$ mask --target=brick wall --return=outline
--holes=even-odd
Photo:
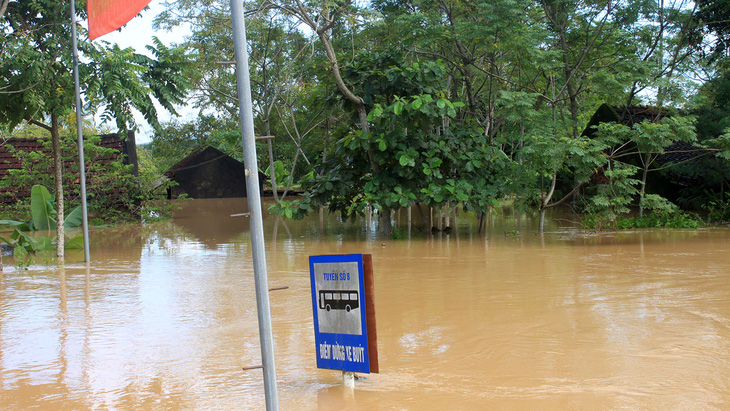
[[[43,173],[54,173],[53,168],[40,170],[40,164],[19,158],[13,153],[18,151],[29,152],[42,152],[52,158],[52,153],[47,139],[33,138],[0,138],[0,179],[4,178],[10,170],[24,168]],[[89,158],[87,152],[86,162],[88,171],[90,163],[97,163],[107,164],[123,156],[123,164],[134,164],[133,174],[137,175],[137,161],[135,139],[134,132],[129,132],[126,139],[122,139],[120,134],[113,134],[101,135],[100,146],[116,150],[112,154],[96,158]],[[0,203],[11,203],[29,196],[29,192],[22,187],[18,187],[11,184],[9,187],[0,187]],[[64,156],[75,159],[72,161],[68,160],[64,164],[64,168],[69,167],[78,162],[78,155],[75,147],[73,152],[64,152]],[[94,178],[93,172],[87,174],[87,181]],[[78,179],[73,183],[78,183]],[[45,146],[49,147],[48,151]]]

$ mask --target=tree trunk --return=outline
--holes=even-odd
[[[63,162],[61,153],[58,117],[54,114],[51,115],[51,135],[53,150],[56,187],[56,205],[57,213],[56,217],[57,223],[57,260],[59,265],[64,265],[65,248],[64,217],[64,201],[63,178]]]
[[[545,212],[549,205],[553,195],[554,194],[557,181],[557,170],[555,170],[552,176],[550,188],[548,192],[542,200],[540,206],[540,211],[539,226],[538,231],[543,233],[544,227],[544,222]]]
[[[647,162],[644,167],[642,176],[640,193],[639,202],[639,218],[643,218],[643,200],[645,196],[645,192],[647,176],[648,172],[648,159]]]
[[[546,208],[541,208],[539,212],[539,224],[538,231],[541,233],[545,232],[544,231],[544,224],[546,212]]]
[[[361,131],[366,135],[370,134],[369,124],[367,118],[367,111],[363,99],[352,92],[347,86],[341,76],[338,61],[327,30],[317,30],[317,33],[323,45],[333,73],[337,87],[346,98],[355,105],[358,115]],[[370,148],[367,152],[370,163],[374,173],[379,175],[379,166],[374,160],[372,151]]]
[[[415,203],[423,228],[424,232],[430,232],[430,227],[428,227],[428,224],[426,220],[425,215],[422,208],[420,203]]]
[[[272,188],[273,196],[277,205],[280,202],[278,196],[276,180],[274,161],[272,143],[270,139],[268,141],[267,139],[270,168],[270,177]],[[267,128],[269,128],[268,125],[267,123]]]
[[[381,224],[383,232],[390,238],[392,229],[391,216],[391,210],[387,208],[383,208],[382,210],[381,217]]]

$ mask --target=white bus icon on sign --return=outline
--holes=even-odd
[[[327,311],[336,310],[344,310],[349,313],[353,309],[359,308],[359,299],[357,290],[319,290],[319,308]]]

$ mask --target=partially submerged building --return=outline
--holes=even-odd
[[[41,161],[34,153],[43,153],[46,158],[54,158],[48,138],[0,138],[0,180],[10,174],[12,170],[24,169],[38,173],[54,174],[52,161]],[[99,146],[111,149],[102,156],[95,157],[91,152],[86,152],[86,159],[87,181],[91,181],[98,176],[96,170],[105,170],[110,163],[121,159],[124,165],[132,165],[132,173],[138,176],[138,167],[135,136],[134,132],[129,132],[125,135],[116,133],[100,135]],[[0,203],[12,204],[19,200],[30,197],[30,186],[24,186],[16,184],[11,184],[6,187],[0,186]],[[78,155],[75,148],[70,148],[62,153],[65,169],[70,169],[78,164]],[[93,164],[98,167],[89,167]]]
[[[667,109],[642,105],[614,106],[604,103],[596,111],[591,118],[584,131],[583,134],[591,138],[595,132],[594,127],[602,123],[614,122],[626,125],[630,127],[643,121],[658,122],[666,116],[670,115]]]
[[[185,194],[190,198],[198,199],[211,198],[230,198],[247,196],[244,164],[211,146],[206,146],[197,150],[182,160],[164,174],[167,178],[178,184],[168,189],[168,198],[173,199]],[[263,184],[266,177],[263,173],[259,172],[259,192],[263,194]]]
[[[707,151],[688,142],[676,140],[664,149],[662,153],[656,153],[655,168],[664,169],[659,173],[649,173],[647,184],[651,188],[647,190],[656,192],[675,201],[679,190],[699,184],[700,180],[696,174],[685,170],[689,167],[701,168],[700,160],[707,159]],[[645,121],[658,124],[663,118],[676,114],[675,110],[664,108],[640,105],[614,106],[604,103],[595,112],[584,131],[583,135],[593,137],[596,131],[595,126],[604,123],[613,122],[631,127]],[[640,167],[641,165],[637,156],[627,157],[622,160]],[[605,183],[605,176],[599,171],[594,178],[594,183]],[[683,167],[674,167],[681,164]]]
[[[669,109],[642,105],[614,106],[604,103],[597,110],[591,118],[583,134],[588,137],[592,137],[596,131],[594,127],[602,123],[613,122],[631,127],[636,124],[646,121],[653,123],[659,122],[665,117],[671,116],[672,112]],[[675,141],[669,146],[665,148],[665,153],[660,155],[658,159],[660,163],[669,163],[667,162],[679,163],[689,161],[702,155],[695,147],[688,143],[681,141]]]

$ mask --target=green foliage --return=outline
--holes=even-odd
[[[39,230],[53,230],[56,226],[56,222],[54,218],[56,211],[53,206],[53,202],[54,200],[46,188],[46,187],[39,185],[35,185],[31,190],[31,206],[32,222],[34,227]]]
[[[696,17],[705,24],[703,27],[706,34],[711,33],[709,37],[712,41],[712,52],[709,58],[714,61],[721,58],[730,56],[730,6],[729,2],[709,0],[696,0]]]
[[[524,140],[523,146],[518,152],[517,157],[522,166],[515,168],[514,191],[518,193],[517,206],[539,206],[546,200],[546,206],[554,203],[550,203],[551,198],[546,198],[553,178],[560,180],[562,185],[570,190],[577,185],[585,184],[598,169],[606,164],[608,157],[606,151],[609,147],[604,141],[580,136],[576,138],[557,134],[549,129],[541,132],[528,135]],[[554,200],[561,201],[562,197]]]
[[[700,157],[707,152],[707,148],[696,143],[696,135],[694,127],[694,118],[690,117],[672,116],[667,115],[659,121],[650,121],[646,120],[629,126],[612,122],[599,124],[595,129],[593,138],[604,142],[608,148],[608,159],[611,164],[619,164],[627,170],[626,178],[619,178],[617,181],[626,180],[639,188],[635,193],[638,198],[639,215],[643,215],[643,209],[655,209],[665,202],[659,195],[646,192],[646,186],[647,176],[650,172],[670,169],[675,170],[678,164],[667,160],[660,161],[660,155],[676,153],[669,150],[672,145],[679,142],[685,143],[685,147],[677,152],[686,155]],[[598,201],[607,208],[603,195],[599,194],[594,198],[590,199],[589,211],[596,206]],[[629,211],[624,207],[625,204],[611,204],[618,207],[615,213],[620,214]],[[629,199],[632,194],[617,194],[615,198]],[[606,216],[610,222],[615,221],[615,216],[610,213]],[[636,175],[640,176],[640,180],[625,179]],[[619,188],[618,190],[627,193],[633,191]],[[619,168],[614,166],[611,172],[615,172]],[[605,175],[611,179],[609,172]]]
[[[588,213],[595,215],[597,223],[601,226],[610,226],[615,224],[620,214],[624,214],[630,212],[629,206],[634,198],[639,192],[636,186],[641,182],[633,177],[638,168],[628,165],[616,163],[612,168],[605,170],[604,174],[608,181],[606,184],[600,184],[595,187],[595,193],[587,198],[587,203],[584,210]]]
[[[677,172],[693,182],[681,191],[678,203],[686,208],[699,209],[710,201],[723,201],[722,197],[730,182],[730,169],[727,165],[730,154],[730,59],[716,61],[714,74],[711,79],[704,84],[695,98],[697,121],[696,131],[699,141],[710,149],[716,151],[713,155],[706,156],[696,161],[679,166]]]
[[[329,140],[328,132],[348,128],[347,122],[341,122],[343,115],[340,102],[333,94],[333,83],[329,78],[329,66],[322,63],[323,54],[312,52],[310,39],[300,29],[300,24],[284,13],[273,8],[274,3],[261,8],[259,4],[251,3],[253,13],[247,13],[246,24],[248,42],[255,131],[257,136],[276,136],[272,143],[274,160],[283,162],[293,181],[309,172],[308,168],[321,153]],[[196,56],[195,88],[201,92],[191,95],[190,104],[215,114],[215,123],[210,122],[210,116],[201,115],[198,120],[187,122],[192,126],[180,125],[176,138],[196,137],[195,146],[211,145],[242,162],[242,156],[236,83],[234,66],[218,63],[231,60],[234,55],[231,24],[220,24],[230,19],[229,4],[224,0],[201,1],[187,0],[168,4],[169,8],[157,17],[156,25],[169,29],[182,25],[190,32],[181,46]],[[152,154],[157,158],[165,158],[172,165],[193,149],[185,141],[173,149],[186,152],[182,155],[162,156],[156,146]],[[259,167],[264,170],[269,163],[267,142],[259,142],[257,151]],[[279,188],[289,183],[277,175]]]
[[[654,194],[646,194],[641,200],[641,207],[646,210],[651,210],[657,212],[678,212],[678,207],[666,199],[658,195]]]
[[[57,212],[54,206],[55,199],[43,185],[34,185],[31,190],[31,203],[32,227],[36,230],[55,230],[58,222],[55,218]],[[79,227],[82,223],[82,211],[79,205],[66,214],[64,221],[65,228],[74,228]]]
[[[189,78],[191,69],[190,56],[186,55],[183,49],[166,47],[158,38],[152,37],[152,44],[146,46],[153,58],[133,52],[131,48],[121,49],[116,45],[104,48],[91,43],[82,48],[91,59],[86,68],[89,75],[85,92],[87,103],[90,107],[103,106],[102,120],[115,123],[119,131],[126,131],[130,125],[134,126],[133,108],[142,113],[146,121],[155,128],[159,128],[157,109],[153,101],[157,102],[169,112],[176,114],[174,105],[185,103],[184,99],[192,85]]]
[[[451,118],[462,104],[448,100],[442,95],[421,94],[407,97],[393,96],[390,105],[375,104],[369,115],[373,132],[370,136],[357,131],[348,134],[338,145],[340,149],[330,154],[329,162],[322,165],[322,174],[313,174],[303,184],[308,194],[299,203],[318,205],[327,203],[332,211],[338,211],[347,216],[363,213],[368,205],[378,209],[395,209],[421,202],[434,206],[449,202],[453,205],[462,204],[466,210],[481,210],[491,206],[504,194],[505,183],[496,179],[496,170],[508,167],[509,161],[501,151],[488,145],[484,136],[477,128],[466,124],[452,123],[447,127],[443,126],[445,120]],[[379,169],[374,172],[373,163]]]
[[[122,156],[114,149],[100,146],[100,136],[87,136],[84,141],[87,178],[87,197],[90,214],[97,215],[106,220],[123,219],[128,218],[129,212],[133,214],[139,205],[139,198],[142,194],[136,178],[131,172],[132,166],[124,164]],[[53,187],[55,183],[55,176],[53,172],[53,158],[49,153],[51,149],[51,140],[41,140],[45,151],[15,151],[11,146],[7,146],[23,167],[11,170],[0,182],[1,187],[13,187],[14,191],[30,194],[33,186],[38,185]],[[78,177],[78,157],[76,149],[77,141],[75,136],[68,134],[61,141],[63,166],[64,195],[66,202],[80,202],[80,187],[76,181]],[[109,161],[110,156],[117,159]],[[23,196],[15,200],[23,200]]]
[[[618,161],[627,162],[631,161],[628,157],[633,155],[644,156],[654,156],[665,153],[665,150],[675,142],[693,143],[697,140],[695,130],[695,121],[694,117],[670,116],[663,116],[659,122],[645,120],[634,124],[630,127],[626,125],[613,122],[602,123],[597,126],[594,138],[604,141],[607,145],[615,147],[611,150],[611,158]]]
[[[722,223],[730,221],[730,193],[726,193],[724,198],[718,200],[714,200],[702,206],[707,213],[707,217],[708,222],[713,223]]]
[[[44,238],[37,240],[18,227],[17,222],[2,220],[0,225],[7,225],[12,227],[12,232],[6,236],[0,234],[0,241],[6,244],[13,249],[13,253],[20,268],[26,268],[30,263],[33,254],[39,251],[50,249],[50,238]]]
[[[515,196],[517,206],[547,208],[582,188],[587,209],[614,225],[632,205],[658,213],[671,208],[663,199],[646,190],[646,173],[672,167],[672,172],[702,183],[691,184],[712,197],[693,196],[701,204],[707,197],[717,201],[730,180],[726,159],[729,153],[727,71],[722,62],[728,33],[721,17],[728,11],[723,2],[698,1],[698,16],[714,36],[704,39],[715,43],[714,67],[701,67],[698,37],[689,8],[677,5],[631,0],[621,2],[497,0],[478,3],[455,0],[446,5],[428,0],[397,1],[379,0],[363,3],[311,2],[292,9],[290,2],[275,0],[266,3],[246,2],[256,135],[273,135],[273,167],[279,182],[301,180],[306,195],[295,201],[283,201],[274,212],[296,218],[324,204],[351,217],[371,206],[382,211],[421,202],[437,207],[445,203],[475,211],[487,209],[505,196]],[[240,160],[241,153],[234,66],[222,64],[233,56],[226,0],[183,0],[169,4],[156,23],[167,29],[186,24],[190,31],[181,48],[171,48],[152,38],[149,57],[102,42],[81,41],[81,78],[89,112],[102,110],[104,119],[122,129],[133,129],[132,109],[137,107],[157,130],[152,143],[140,153],[140,186],[119,162],[90,181],[92,211],[113,217],[121,207],[152,219],[164,212],[159,199],[168,183],[159,181],[163,173],[195,149],[209,144]],[[0,23],[4,36],[0,66],[0,127],[9,130],[27,120],[42,125],[56,138],[73,105],[66,3],[43,0],[24,2],[13,0]],[[658,164],[673,141],[694,142],[691,120],[677,116],[632,126],[604,125],[595,138],[581,136],[582,129],[600,101],[612,104],[653,103],[680,108],[697,85],[685,79],[700,68],[715,75],[701,90],[698,130],[702,150],[727,156],[706,155],[702,163],[680,165]],[[43,153],[18,153],[26,167],[1,184],[53,186],[49,163]],[[216,116],[202,116],[184,123],[157,124],[154,99],[171,112],[192,86],[199,90],[189,102]],[[363,102],[341,96],[335,85],[333,58],[338,59],[343,81]],[[66,200],[75,201],[73,160],[65,159]],[[301,25],[320,25],[327,21],[323,36],[300,30]],[[259,143],[259,165],[269,167],[266,143]],[[367,125],[354,109],[364,105],[368,112]],[[590,187],[591,178],[606,176],[608,183]],[[322,49],[320,41],[329,38],[332,48]]]
[[[327,154],[327,160],[319,165],[319,171],[311,174],[302,182],[306,193],[303,199],[280,205],[279,215],[300,216],[316,206],[327,204],[331,211],[338,211],[347,216],[363,213],[368,205],[377,210],[394,209],[408,206],[418,201],[433,205],[450,202],[454,205],[463,203],[466,209],[482,209],[491,205],[502,195],[502,184],[493,178],[494,169],[507,166],[508,160],[500,150],[489,146],[483,134],[476,126],[453,121],[463,103],[450,101],[443,92],[406,95],[394,94],[403,90],[416,91],[419,86],[428,91],[437,91],[442,80],[443,64],[439,62],[424,64],[377,66],[373,67],[366,64],[394,63],[392,55],[378,59],[358,61],[357,70],[344,71],[354,76],[353,83],[362,88],[359,92],[368,98],[372,106],[367,119],[371,122],[371,134],[365,134],[358,130],[349,133],[337,143],[337,148]],[[414,77],[417,81],[409,82]]]
[[[0,30],[3,34],[2,59],[0,65],[0,129],[11,131],[23,122],[37,126],[48,132],[48,145],[63,144],[61,134],[64,120],[75,111],[74,63],[70,41],[72,37],[69,22],[70,3],[49,0],[19,1],[8,2],[7,12],[0,19]],[[77,63],[80,85],[85,95],[85,111],[89,113],[103,111],[102,118],[108,122],[114,122],[120,131],[134,130],[133,110],[138,110],[153,127],[159,127],[154,101],[174,114],[174,105],[184,103],[184,98],[192,84],[189,80],[190,70],[190,57],[181,48],[168,48],[154,37],[148,48],[153,57],[135,53],[131,48],[123,49],[103,41],[89,42],[83,27],[77,27],[79,59]],[[102,163],[92,161],[87,170],[96,188],[88,191],[90,208],[106,215],[119,215],[119,205],[131,210],[137,198],[133,178],[121,162],[113,162],[108,166],[115,169],[96,173],[92,167]],[[63,182],[48,181],[56,178],[45,165],[51,163],[43,152],[15,154],[28,157],[25,170],[17,170],[1,184],[20,184],[22,189],[29,190],[32,184],[42,184],[55,187],[57,195],[72,200],[78,196],[77,187],[68,190],[78,175],[76,160],[68,163],[61,158],[55,158],[62,166]],[[75,11],[82,21],[86,16],[84,2]],[[35,169],[37,163],[47,163]],[[74,151],[60,151],[67,154]]]
[[[679,6],[638,1],[614,2],[539,2],[504,0],[479,3],[456,1],[445,5],[428,0],[400,1],[378,0],[362,5],[346,3],[304,3],[295,9],[287,2],[275,0],[262,7],[256,2],[251,3],[251,53],[257,134],[275,134],[274,168],[301,180],[306,196],[296,201],[284,202],[274,209],[280,215],[299,217],[323,203],[348,216],[363,212],[368,205],[383,210],[421,202],[437,206],[446,202],[481,212],[506,195],[515,195],[520,206],[551,207],[596,177],[632,165],[646,171],[672,140],[691,140],[686,123],[643,124],[632,128],[611,130],[612,137],[589,139],[581,136],[582,128],[599,103],[635,104],[653,94],[663,106],[681,106],[695,85],[683,79],[700,64],[687,29],[691,11]],[[233,69],[214,63],[230,59],[230,35],[222,20],[223,1],[183,0],[157,19],[166,28],[189,22],[194,33],[185,44],[200,57],[200,106],[210,104],[223,113],[234,113]],[[632,195],[620,184],[636,177],[637,168],[632,175],[614,176],[611,192],[585,188],[598,204],[617,213],[632,204],[652,205],[642,187]],[[335,88],[333,58],[338,59],[343,81],[362,102],[342,96]],[[330,39],[332,48],[323,49],[319,36],[296,29],[302,25],[319,25],[328,22],[323,36]],[[369,124],[362,124],[355,107],[367,107]],[[646,24],[661,15],[661,24]],[[238,143],[237,137],[220,141]]]
[[[54,200],[45,186],[37,185],[32,188],[30,210],[31,208],[32,219],[30,223],[10,220],[0,220],[0,226],[5,226],[13,230],[8,237],[0,235],[0,240],[12,247],[21,267],[27,267],[33,254],[37,252],[52,249],[52,238],[48,236],[43,236],[36,238],[26,233],[37,230],[48,231],[56,229],[56,221],[53,217],[57,215],[54,205]],[[82,225],[81,208],[77,207],[68,214],[64,220],[66,227],[73,228]],[[83,238],[79,234],[69,240],[69,248],[83,248]],[[79,238],[81,238],[81,244],[79,247]]]
[[[392,227],[391,230],[390,234],[390,238],[394,240],[407,239],[407,233],[397,227]]]
[[[54,127],[48,120],[54,118],[63,118],[74,110],[75,103],[72,70],[71,29],[68,23],[69,3],[49,0],[11,1],[0,24],[5,40],[3,44],[4,57],[0,63],[0,81],[3,85],[0,102],[5,109],[0,114],[0,123],[12,129],[24,121],[43,124],[50,129]],[[133,52],[131,48],[123,49],[105,42],[89,42],[85,37],[85,28],[77,27],[79,34],[79,72],[81,87],[85,93],[85,111],[92,113],[102,109],[104,120],[114,122],[121,131],[134,128],[133,109],[138,109],[152,126],[158,126],[153,98],[166,109],[174,113],[173,104],[182,104],[189,88],[190,59],[181,49],[165,47],[156,37],[148,47],[154,58]],[[79,18],[85,19],[85,9],[82,2],[76,9]]]
[[[314,211],[313,200],[311,196],[305,196],[304,198],[291,201],[280,201],[279,204],[271,204],[268,209],[270,213],[274,213],[279,216],[284,216],[288,218],[301,219],[305,217],[309,213]]]
[[[280,160],[276,160],[274,163],[274,172],[277,179],[286,179],[289,175],[289,170],[285,168],[284,162]],[[271,179],[271,168],[270,166],[266,168],[265,173]]]
[[[620,216],[614,221],[610,223],[597,214],[591,214],[584,217],[582,221],[583,226],[592,230],[615,229],[667,228],[676,229],[696,229],[703,225],[702,219],[695,214],[675,210],[662,210],[649,213],[643,217],[624,216]]]

